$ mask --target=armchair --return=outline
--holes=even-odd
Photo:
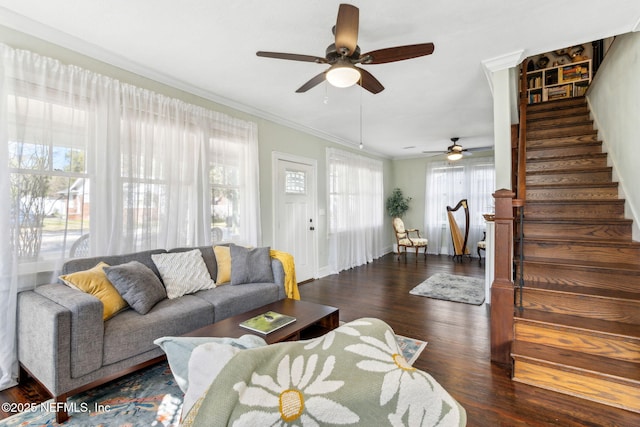
[[[420,248],[423,248],[424,256],[426,261],[426,254],[428,242],[428,239],[421,237],[418,229],[406,229],[401,218],[397,217],[393,219],[393,226],[397,242],[398,260],[400,259],[400,256],[404,254],[406,264],[407,252],[407,248],[411,248],[415,249],[416,257],[416,261],[417,263],[417,258]],[[411,233],[414,233],[413,237],[410,236]]]

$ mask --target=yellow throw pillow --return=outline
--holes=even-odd
[[[94,267],[88,270],[82,271],[60,276],[60,279],[69,286],[92,295],[99,299],[103,304],[104,309],[103,314],[103,320],[107,320],[128,306],[128,305],[108,279],[102,267],[109,267],[107,263],[101,262]]]
[[[230,246],[214,246],[214,252],[216,257],[217,267],[217,272],[216,285],[218,286],[227,283],[231,281],[231,263]]]

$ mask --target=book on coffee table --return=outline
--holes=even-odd
[[[296,318],[291,316],[286,315],[272,311],[268,311],[264,313],[249,319],[240,323],[239,326],[262,334],[267,334],[279,329],[296,321]]]

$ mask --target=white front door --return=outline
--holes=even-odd
[[[274,244],[272,248],[290,253],[294,256],[297,282],[300,282],[314,278],[316,274],[316,168],[315,160],[296,157],[282,153],[274,153]]]

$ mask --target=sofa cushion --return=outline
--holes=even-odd
[[[279,293],[283,286],[272,283],[250,283],[240,286],[220,286],[210,290],[200,291],[192,295],[206,301],[212,305],[216,322],[235,315],[240,314],[278,300],[282,299]]]
[[[157,338],[168,336],[179,336],[214,322],[213,309],[210,304],[191,295],[186,295],[176,299],[164,299],[157,304],[146,314],[142,315],[133,310],[125,310],[105,323],[104,334],[104,349],[103,364],[108,365],[143,353],[158,348],[154,343]]]
[[[215,287],[215,283],[211,277],[200,251],[201,250],[195,249],[190,251],[159,254],[155,254],[151,256],[159,271],[165,286],[167,297],[171,299],[180,297],[186,294],[190,294],[202,289],[211,289]]]
[[[167,252],[171,253],[184,252],[190,251],[194,249],[199,249],[209,272],[211,278],[215,279],[217,275],[217,267],[216,256],[214,253],[212,246],[200,246],[198,247],[181,247],[172,249]]]
[[[66,285],[94,296],[102,302],[103,306],[103,320],[107,320],[120,311],[124,309],[128,306],[127,302],[123,299],[116,289],[108,279],[103,268],[110,266],[102,261],[90,269],[64,275],[59,277]]]
[[[250,283],[270,282],[274,281],[273,271],[271,266],[270,247],[265,247],[249,249],[238,245],[233,245],[230,247],[231,261],[231,284],[234,285]]]
[[[163,249],[153,249],[155,250],[150,250],[127,254],[119,255],[100,256],[98,257],[72,259],[65,262],[62,267],[61,272],[63,275],[83,270],[87,270],[93,267],[99,262],[101,261],[113,266],[126,263],[132,261],[137,261],[148,267],[159,277],[160,277],[159,273],[151,258],[151,254],[166,253],[167,251]]]
[[[145,314],[157,303],[166,297],[166,292],[159,278],[148,267],[137,261],[131,261],[127,263],[104,268],[106,275],[116,288],[123,298],[134,310],[141,314]]]
[[[215,255],[217,265],[217,269],[216,284],[219,285],[228,283],[231,279],[231,263],[230,246],[215,246],[213,248]]]

